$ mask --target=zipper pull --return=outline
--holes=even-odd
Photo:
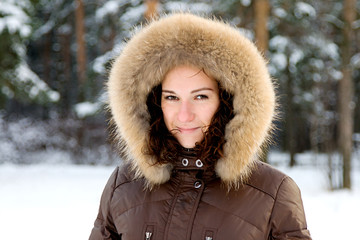
[[[211,230],[207,230],[205,233],[205,240],[213,240],[214,234],[215,233]]]
[[[150,240],[152,235],[152,232],[146,232],[145,234],[146,240]]]

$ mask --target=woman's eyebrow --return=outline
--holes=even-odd
[[[194,93],[205,90],[214,91],[214,89],[206,87],[205,87],[203,88],[202,88],[191,91],[191,93]]]
[[[197,92],[206,90],[210,91],[214,91],[214,89],[206,87],[201,88],[197,89],[191,91],[192,94]],[[175,91],[163,89],[162,92],[165,93],[170,93],[174,94],[176,93]]]
[[[175,94],[175,92],[170,90],[164,90],[163,88],[162,93],[166,92],[164,93],[170,93]]]

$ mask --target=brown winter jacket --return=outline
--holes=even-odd
[[[175,167],[172,176],[168,182],[152,190],[141,191],[144,185],[144,179],[133,181],[127,165],[116,169],[109,180],[102,197],[98,216],[91,234],[90,240],[111,239],[134,240],[188,240],[234,240],[303,239],[311,239],[307,228],[299,190],[293,180],[266,164],[260,162],[256,162],[256,169],[246,184],[237,190],[228,191],[221,186],[221,180],[213,175],[201,175],[202,169],[196,166],[194,158],[189,158],[189,165],[185,167],[180,165]]]
[[[236,29],[224,23],[195,16],[181,13],[162,18],[151,23],[136,33],[127,44],[113,64],[108,82],[109,108],[111,112],[116,145],[123,154],[124,164],[114,172],[104,190],[97,219],[90,237],[91,240],[110,239],[136,240],[140,239],[163,240],[189,239],[193,240],[236,239],[246,240],[287,239],[311,239],[306,224],[300,193],[295,183],[288,177],[267,165],[259,162],[257,158],[263,144],[267,142],[275,112],[276,101],[274,87],[266,66],[266,62],[253,44]],[[202,164],[195,165],[197,159],[183,152],[175,164],[156,164],[157,158],[143,153],[148,152],[149,114],[146,103],[148,95],[155,86],[159,85],[168,71],[176,66],[185,64],[192,65],[204,70],[218,81],[220,86],[233,96],[233,108],[234,116],[226,126],[223,156],[217,160],[211,171],[204,171]],[[188,158],[190,163],[186,166],[182,165],[182,158]]]

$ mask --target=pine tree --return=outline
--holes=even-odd
[[[46,104],[49,102],[55,102],[59,100],[59,94],[53,90],[31,70],[26,60],[27,49],[26,42],[32,32],[30,13],[33,9],[30,1],[26,0],[17,1],[3,0],[0,6],[0,20],[1,24],[0,35],[0,81],[1,85],[0,94],[0,108],[8,108],[10,102],[16,100],[27,104],[34,102],[41,104]]]

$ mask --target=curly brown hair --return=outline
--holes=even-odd
[[[178,157],[178,155],[182,153],[184,149],[167,128],[164,121],[161,106],[161,101],[162,87],[161,84],[152,89],[147,99],[147,105],[150,116],[150,125],[148,146],[144,154],[152,155],[157,158],[157,164],[174,163]],[[204,163],[208,168],[212,168],[218,159],[223,156],[223,146],[225,142],[225,128],[227,123],[234,117],[233,110],[233,96],[219,86],[219,93],[220,105],[214,115],[202,141],[196,144],[194,149],[198,158],[202,159]]]

